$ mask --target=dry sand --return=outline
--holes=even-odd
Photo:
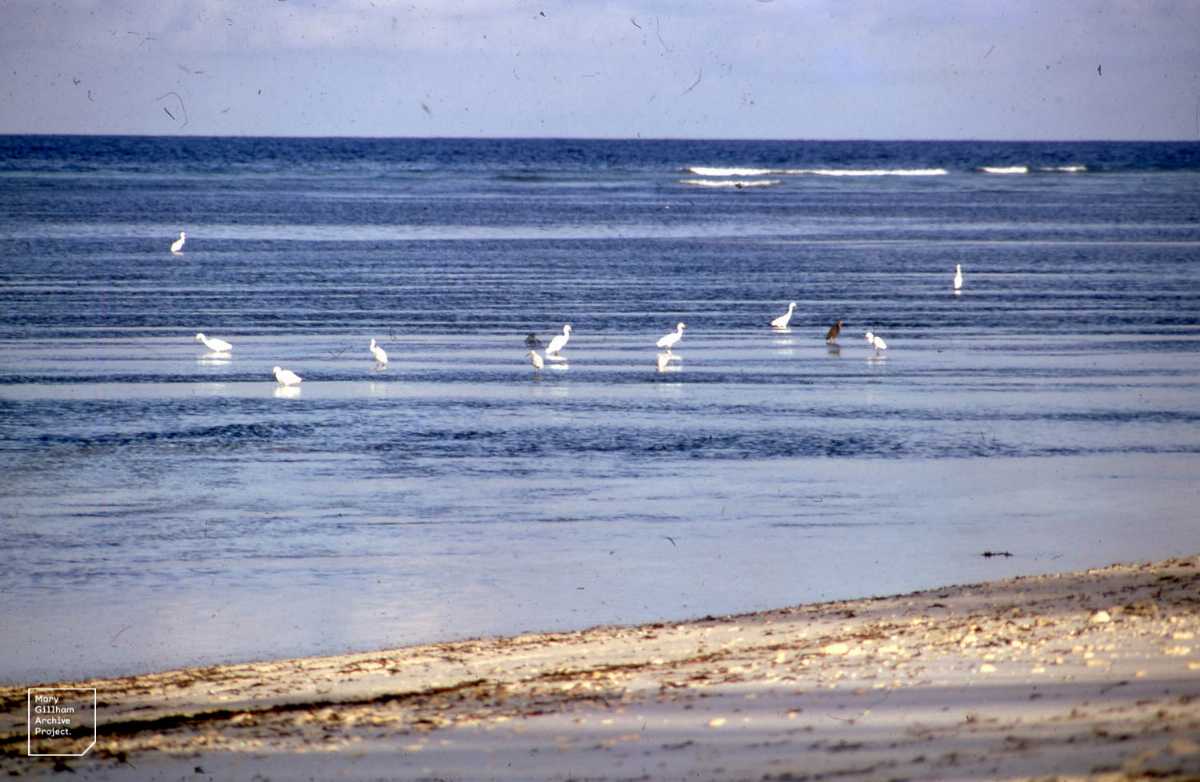
[[[56,774],[97,779],[250,779],[599,780],[1200,779],[1200,557],[926,591],[904,596],[823,604],[697,621],[446,643],[361,654],[202,668],[82,683],[99,689],[100,739],[89,756],[64,763],[25,757],[26,689],[0,689],[0,770],[15,776]]]

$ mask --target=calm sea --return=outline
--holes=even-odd
[[[228,139],[0,137],[0,522],[5,551],[0,577],[0,681],[26,681],[141,671],[190,664],[335,652],[480,635],[700,616],[1200,551],[1200,144]],[[575,329],[562,361],[534,373],[523,341],[531,331],[546,343],[567,322]],[[655,341],[682,320],[688,327],[666,372],[657,371]],[[271,373],[278,364],[305,377],[298,391],[280,392]],[[197,331],[233,342],[229,357],[207,356]],[[798,305],[788,333],[767,327],[793,300]],[[871,328],[890,346],[878,357],[861,336]],[[844,318],[840,348],[825,345],[824,332]],[[376,338],[392,359],[378,368],[367,347]],[[167,249],[182,229],[189,235],[181,256]],[[954,264],[963,265],[965,288],[952,292]]]

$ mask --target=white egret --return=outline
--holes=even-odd
[[[290,370],[275,366],[273,370],[274,375],[278,383],[284,386],[294,386],[298,385],[302,382],[302,378]]]
[[[211,351],[215,353],[225,353],[232,350],[232,345],[228,342],[218,338],[208,337],[203,333],[196,333],[195,339],[201,342]]]
[[[669,353],[672,347],[681,340],[686,324],[680,321],[676,326],[676,330],[665,335],[656,342],[656,346],[664,349]]]
[[[369,348],[377,363],[382,366],[388,364],[388,358],[387,354],[382,347],[379,346],[373,337],[370,341]]]
[[[875,348],[877,354],[881,351],[886,350],[888,347],[885,341],[880,336],[873,334],[870,330],[864,335],[868,343]]]
[[[548,357],[559,353],[568,343],[572,329],[570,323],[563,326],[562,334],[555,336],[548,345],[545,351]]]
[[[530,350],[528,354],[531,364],[534,369],[539,371],[544,368],[544,361],[541,355],[538,354],[536,350]]]
[[[837,322],[830,327],[825,336],[826,343],[832,343],[836,342],[837,338],[844,323],[840,318]]]
[[[170,247],[170,251],[174,254],[181,254],[186,240],[186,232],[181,231],[178,239],[173,242]]]
[[[956,269],[953,281],[953,289],[957,291],[961,290],[963,286],[963,277],[961,264],[956,264]]]
[[[786,313],[772,320],[769,324],[776,329],[785,329],[787,328],[793,313],[796,307],[796,302],[792,301],[789,305]]]

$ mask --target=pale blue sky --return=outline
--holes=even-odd
[[[383,0],[129,0],[5,0],[0,7],[0,132],[258,135],[678,137],[775,138],[1200,139],[1200,1],[1003,0],[993,2],[798,0],[659,1],[465,0],[390,2]]]

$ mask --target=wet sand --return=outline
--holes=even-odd
[[[0,688],[0,772],[20,776],[54,775],[68,769],[87,779],[273,779],[612,780],[1171,779],[1200,779],[1200,562],[1196,557],[931,590],[902,596],[811,605],[739,616],[446,643],[367,653],[222,666],[75,683],[99,689],[99,743],[87,757],[62,761],[25,757],[26,689]]]

